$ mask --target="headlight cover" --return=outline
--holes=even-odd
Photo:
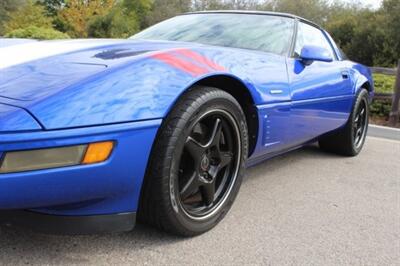
[[[80,145],[72,146],[41,149],[21,151],[16,151],[6,152],[1,160],[0,173],[12,173],[36,170],[57,168],[62,167],[86,164],[100,163],[108,159],[113,149],[114,143],[110,141],[105,142],[95,143],[85,145]]]

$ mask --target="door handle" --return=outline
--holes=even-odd
[[[276,95],[277,94],[282,94],[283,92],[283,90],[276,89],[274,90],[270,90],[270,94]]]
[[[347,71],[342,71],[341,74],[343,79],[349,79],[349,72]]]

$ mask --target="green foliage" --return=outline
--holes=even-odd
[[[354,28],[353,29],[353,35],[349,43],[345,44],[343,47],[344,50],[350,58],[356,61],[362,62],[367,65],[371,66],[376,65],[388,65],[383,59],[385,58],[384,51],[385,51],[384,46],[385,42],[381,41],[385,39],[385,35],[382,29],[379,24],[380,24],[381,17],[378,15],[376,15],[369,11],[365,11],[362,15],[359,16]]]
[[[391,101],[373,101],[373,102],[370,107],[370,110],[371,116],[377,116],[383,118],[388,118],[391,111]]]
[[[103,16],[109,13],[112,9],[116,1],[117,0],[89,0],[91,1],[83,0],[67,0],[65,7],[58,11],[58,16],[60,24],[67,34],[72,37],[77,38],[84,38],[88,37],[88,32],[87,32],[90,21],[98,17]]]
[[[122,0],[122,4],[121,2],[123,13],[121,14],[127,17],[134,16],[137,21],[141,27],[145,27],[145,21],[147,13],[151,10],[153,4],[153,0]]]
[[[375,92],[378,93],[393,93],[395,81],[395,76],[386,75],[382,74],[373,74],[374,78],[375,88]],[[391,110],[391,106],[392,102],[389,100],[374,100],[372,104],[371,105],[371,114],[372,116],[376,116],[384,118],[389,116]]]
[[[386,75],[382,74],[373,74],[375,86],[375,92],[378,93],[393,93],[394,89],[395,80],[395,76]]]
[[[149,26],[164,20],[170,18],[179,14],[185,13],[191,10],[192,0],[171,0],[167,1],[163,0],[154,0],[151,10],[147,14],[145,20],[145,26]]]
[[[258,9],[262,9],[263,5],[263,1],[257,0],[233,0],[229,1],[223,0],[192,0],[190,4],[193,10],[197,11],[206,10],[238,10],[242,9],[247,10],[253,9],[254,10]],[[183,2],[187,2],[185,1],[180,1]],[[265,2],[264,5],[265,7]]]
[[[324,25],[342,49],[352,60],[357,61],[370,66],[384,66],[391,67],[395,65],[400,55],[400,27],[399,23],[400,19],[400,1],[396,0],[385,0],[383,6],[380,10],[374,11],[359,8],[355,6],[348,7],[339,12],[333,12]]]
[[[17,29],[26,28],[30,26],[33,26],[45,28],[52,28],[52,21],[49,17],[45,16],[45,10],[42,6],[37,4],[30,0],[23,5],[14,11],[9,13],[10,18],[4,25],[6,32],[10,32]]]
[[[370,106],[370,114],[372,117],[376,117],[385,118],[389,117],[391,110],[391,101],[377,101],[375,100]]]
[[[1,0],[0,3],[0,36],[4,34],[5,28],[4,30],[4,25],[9,19],[9,13],[12,12],[16,11],[18,7],[22,6],[25,2],[25,0]]]
[[[16,29],[6,34],[6,37],[15,38],[23,38],[38,39],[42,40],[55,39],[68,39],[69,37],[67,34],[60,32],[50,28],[44,28],[33,26],[28,26],[28,27],[21,29]]]
[[[271,0],[273,1],[268,1],[265,5],[264,9],[269,9],[273,11],[289,13],[295,14],[302,17],[309,19],[316,23],[321,24],[325,21],[330,11],[328,1],[324,0],[295,0],[297,1],[289,0]]]
[[[40,3],[44,6],[46,10],[46,14],[49,16],[56,16],[58,11],[62,9],[66,4],[66,1],[64,0],[42,0]]]
[[[400,59],[400,0],[384,0],[382,10],[380,10],[381,14],[383,18],[384,22],[383,26],[386,37],[387,43],[387,48],[390,52],[391,56],[387,59],[390,61],[388,65],[392,65],[392,66],[397,64],[397,60]]]
[[[89,23],[88,30],[88,34],[90,37],[103,38],[105,37],[110,38],[125,38],[129,37],[135,33],[139,31],[140,28],[138,19],[137,18],[135,12],[130,12],[122,5],[116,5],[111,12],[103,16],[99,16],[95,18]]]

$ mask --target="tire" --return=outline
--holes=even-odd
[[[219,223],[229,210],[237,195],[241,184],[248,152],[248,134],[245,116],[238,102],[229,94],[219,89],[208,87],[194,87],[183,95],[163,122],[153,146],[143,186],[139,209],[139,219],[164,231],[181,236],[193,236],[201,234],[211,229]]]
[[[323,137],[319,140],[319,144],[320,148],[326,151],[346,156],[355,156],[359,154],[363,147],[367,133],[369,121],[369,107],[368,92],[366,89],[362,89],[357,95],[353,108],[348,121],[345,126],[338,130]]]

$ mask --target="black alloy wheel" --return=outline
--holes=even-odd
[[[346,156],[355,156],[359,154],[364,145],[368,129],[369,119],[369,92],[365,89],[361,89],[357,94],[353,106],[352,111],[346,124],[340,129],[322,136],[319,140],[320,147],[324,150]]]
[[[235,200],[240,188],[248,154],[248,137],[246,119],[239,103],[228,93],[217,88],[205,87],[194,87],[184,94],[164,121],[157,135],[152,151],[143,186],[139,209],[139,218],[143,221],[171,233],[184,236],[192,236],[202,234],[217,225],[227,213]]]
[[[364,99],[363,101],[361,101],[358,107],[354,117],[353,128],[353,132],[354,144],[356,149],[359,149],[360,147],[363,143],[367,129],[368,124],[367,123],[368,119],[367,114],[367,103]]]
[[[179,193],[178,200],[186,214],[194,219],[203,219],[214,212],[226,198],[230,191],[238,174],[239,164],[241,154],[240,135],[238,127],[234,119],[230,114],[223,110],[213,110],[206,113],[193,123],[191,132],[186,139],[183,153],[182,153],[177,183],[178,181]],[[171,195],[172,199],[176,195]]]

